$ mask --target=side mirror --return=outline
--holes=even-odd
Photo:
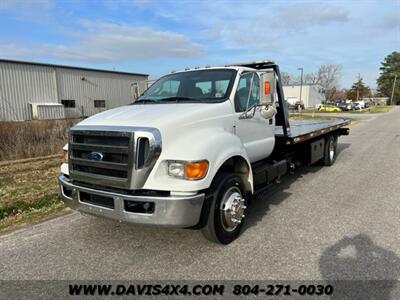
[[[276,113],[276,110],[274,106],[272,105],[265,105],[261,107],[260,111],[260,115],[265,119],[269,119],[273,118]]]
[[[276,89],[276,81],[275,72],[271,71],[270,72],[266,72],[261,74],[260,77],[260,81],[261,85],[260,90],[260,105],[270,105],[274,103],[274,97]]]

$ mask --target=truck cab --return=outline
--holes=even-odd
[[[348,129],[341,128],[349,122],[344,120],[307,127],[299,123],[292,134],[285,106],[278,65],[270,61],[205,68],[175,72],[162,77],[153,84],[132,104],[102,112],[79,123],[70,130],[66,161],[62,164],[59,179],[61,196],[67,205],[82,212],[127,223],[186,228],[199,228],[209,240],[227,245],[238,237],[246,217],[248,199],[257,191],[282,176],[298,162],[314,163],[321,160],[327,165],[332,164],[336,157],[337,136],[348,133]]]

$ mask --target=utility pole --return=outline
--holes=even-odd
[[[360,80],[360,73],[358,73],[358,77],[357,88],[357,97],[356,101],[360,100],[359,99],[359,91],[361,78]]]
[[[299,67],[301,68],[298,68],[298,70],[301,70],[301,75],[300,90],[300,96],[299,100],[300,102],[300,106],[301,108],[302,98],[302,93],[303,77],[303,67]]]
[[[395,88],[397,78],[397,74],[395,74],[394,79],[392,90],[391,97],[390,105],[392,106],[393,104],[393,100]]]

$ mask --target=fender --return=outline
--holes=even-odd
[[[249,171],[244,181],[249,191],[253,192],[253,179],[250,162],[247,155],[246,151],[238,137],[232,133],[220,127],[216,128],[208,128],[200,129],[195,130],[193,135],[189,129],[185,135],[178,134],[179,138],[174,140],[174,143],[169,144],[163,151],[159,159],[144,186],[145,189],[170,190],[172,186],[175,191],[180,191],[184,192],[204,190],[209,188],[216,174],[223,164],[229,159],[236,156],[242,157],[246,161]],[[170,177],[167,173],[167,160],[184,160],[193,161],[207,159],[209,163],[209,169],[205,178],[193,181]]]

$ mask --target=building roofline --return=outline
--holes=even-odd
[[[301,84],[303,85],[299,84],[293,84],[283,85],[283,87],[293,87],[308,86],[321,86],[321,84],[316,83],[314,84]]]
[[[128,75],[145,76],[149,77],[149,74],[139,73],[135,73],[120,71],[110,70],[91,68],[83,67],[67,66],[69,65],[55,64],[38,62],[26,61],[19,60],[5,59],[1,59],[0,57],[0,63],[14,63],[19,64],[32,65],[50,67],[54,67],[72,69],[78,70],[93,71],[99,72],[110,73]]]

